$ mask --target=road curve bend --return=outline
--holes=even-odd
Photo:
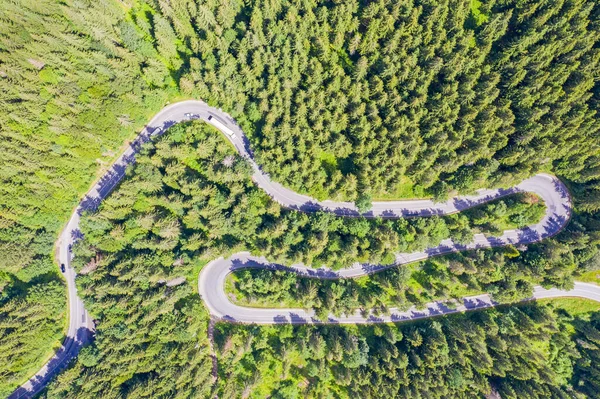
[[[198,283],[200,292],[211,315],[225,321],[241,323],[268,324],[356,324],[410,321],[444,315],[493,307],[501,304],[494,301],[489,294],[464,297],[454,302],[454,306],[450,306],[447,300],[434,301],[426,304],[421,309],[414,306],[407,310],[402,310],[395,308],[388,309],[388,315],[379,315],[367,310],[366,314],[358,310],[354,313],[338,316],[330,314],[327,320],[318,319],[314,310],[283,308],[252,308],[240,306],[232,303],[224,290],[225,278],[233,271],[245,268],[260,268],[272,270],[283,270],[287,269],[308,277],[321,278],[341,278],[330,274],[322,277],[313,269],[289,267],[272,264],[262,257],[255,257],[247,253],[238,253],[227,259],[220,258],[209,263],[200,274]],[[533,296],[526,300],[565,297],[576,297],[585,298],[600,302],[600,286],[580,282],[576,282],[573,290],[548,289],[538,286],[534,288]]]
[[[79,351],[89,341],[94,330],[93,323],[77,295],[75,281],[76,273],[71,267],[70,245],[81,237],[79,218],[82,212],[95,209],[124,177],[126,168],[135,161],[135,157],[142,145],[154,136],[163,134],[173,124],[191,119],[201,119],[215,126],[229,139],[240,154],[248,159],[252,166],[254,182],[284,207],[306,212],[321,210],[348,217],[361,215],[352,202],[318,201],[308,196],[297,193],[271,180],[255,161],[248,139],[232,117],[223,111],[196,100],[189,100],[168,105],[156,114],[119,158],[82,199],[61,234],[57,243],[59,261],[66,266],[65,278],[67,282],[69,301],[69,327],[66,339],[53,358],[33,377],[11,394],[10,399],[30,398],[36,395]],[[518,192],[534,192],[543,199],[547,208],[545,216],[540,223],[521,230],[505,231],[502,236],[494,238],[476,234],[472,244],[464,246],[455,245],[451,240],[444,240],[439,246],[420,252],[397,255],[394,266],[446,253],[472,249],[513,244],[524,244],[538,241],[555,234],[568,222],[571,210],[571,199],[564,185],[555,177],[543,173],[527,179],[512,189],[478,190],[475,195],[455,197],[445,202],[435,203],[430,200],[413,200],[382,202],[374,202],[371,210],[361,216],[392,218],[451,214],[503,196]],[[253,323],[313,323],[313,315],[308,312],[291,309],[258,309],[235,306],[225,296],[222,283],[226,275],[236,268],[246,267],[278,268],[283,266],[273,265],[262,258],[255,258],[246,253],[240,253],[227,260],[218,259],[203,269],[199,277],[199,291],[212,315],[225,319]],[[340,271],[314,270],[302,265],[292,265],[291,270],[317,278],[355,277],[380,270],[386,266],[356,264]],[[577,282],[575,289],[570,292],[536,289],[535,297],[576,295],[600,301],[600,288]],[[400,312],[394,313],[388,319],[371,316],[365,318],[355,315],[329,320],[329,322],[361,323],[379,321],[396,321],[406,317],[414,319],[421,311],[416,311],[405,317]],[[485,301],[486,295],[468,299],[472,301]],[[456,311],[470,309],[458,307]],[[430,317],[432,313],[418,317]]]

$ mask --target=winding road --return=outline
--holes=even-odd
[[[441,302],[430,303],[422,310],[413,309],[403,312],[392,308],[389,316],[362,315],[358,313],[341,317],[330,316],[328,321],[316,321],[313,313],[300,309],[262,309],[242,307],[232,304],[224,292],[224,282],[227,275],[237,269],[251,267],[271,269],[285,269],[313,278],[337,278],[356,277],[394,266],[452,252],[513,244],[526,244],[538,241],[558,233],[568,222],[571,210],[571,200],[565,186],[554,176],[540,174],[527,179],[512,189],[480,190],[475,195],[456,197],[445,202],[435,203],[430,200],[417,200],[374,202],[372,210],[362,216],[388,218],[413,217],[451,214],[503,196],[518,192],[534,192],[543,199],[547,207],[544,217],[538,224],[519,230],[505,231],[502,236],[494,238],[476,234],[472,243],[467,245],[458,245],[447,239],[438,246],[421,252],[397,254],[395,265],[385,266],[356,264],[343,270],[312,269],[303,265],[282,266],[269,263],[266,259],[252,256],[247,253],[238,253],[227,259],[220,258],[212,262],[201,271],[198,282],[199,292],[211,314],[223,320],[260,324],[325,322],[334,323],[362,323],[410,320],[438,315],[488,307],[496,305],[487,294],[463,299],[463,303],[455,309],[448,308]],[[284,207],[309,212],[320,210],[351,217],[360,215],[353,203],[316,200],[288,189],[270,179],[255,162],[248,140],[238,125],[228,114],[201,101],[189,100],[166,106],[152,119],[106,173],[91,189],[79,204],[59,237],[57,244],[57,255],[60,262],[66,265],[65,277],[69,296],[69,327],[65,341],[52,359],[33,377],[11,394],[10,399],[33,397],[76,356],[79,351],[92,337],[94,325],[77,294],[75,282],[76,274],[70,265],[70,245],[81,236],[78,219],[83,211],[96,209],[124,177],[127,166],[133,163],[142,144],[163,133],[173,124],[190,119],[201,119],[218,127],[232,143],[240,154],[248,159],[254,170],[253,179],[256,184]],[[536,287],[533,298],[537,299],[564,296],[574,296],[600,301],[600,287],[576,282],[574,290],[566,291]],[[232,137],[224,129],[233,131]]]
[[[387,315],[377,315],[370,312],[365,315],[358,310],[352,314],[339,316],[329,315],[328,320],[319,320],[313,310],[274,308],[248,308],[231,303],[224,289],[225,280],[228,274],[235,270],[251,267],[273,270],[278,269],[288,269],[309,277],[322,278],[340,278],[340,274],[329,274],[325,277],[315,274],[313,269],[289,267],[271,264],[264,257],[255,257],[247,253],[238,253],[227,259],[220,258],[211,262],[202,270],[199,280],[199,286],[207,307],[213,316],[226,321],[245,323],[267,324],[284,323],[303,324],[308,323],[355,324],[385,322],[396,322],[414,320],[472,310],[482,309],[500,305],[487,294],[465,297],[454,307],[450,307],[447,301],[436,301],[428,303],[422,308],[413,307],[405,311],[394,308],[390,308]],[[600,302],[600,287],[593,284],[576,282],[574,288],[568,291],[556,289],[545,289],[541,287],[535,287],[533,295],[530,299],[540,299],[564,297],[577,297],[590,299]]]

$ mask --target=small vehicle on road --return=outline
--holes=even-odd
[[[60,268],[61,268],[61,272],[64,273],[66,272],[65,264],[63,263],[61,263]]]
[[[184,117],[189,120],[195,119],[199,119],[201,117],[197,114],[191,113],[186,113],[185,112]]]

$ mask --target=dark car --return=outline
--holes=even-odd
[[[65,273],[66,270],[65,265],[64,263],[61,263],[60,268],[61,268],[61,272],[64,273]]]

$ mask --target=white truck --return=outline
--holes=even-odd
[[[235,138],[236,136],[234,132],[223,123],[221,122],[216,118],[212,115],[208,115],[207,121],[217,128],[218,129],[230,136],[231,138]]]

